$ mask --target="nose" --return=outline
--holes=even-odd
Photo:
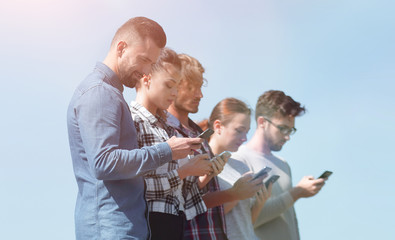
[[[196,96],[200,98],[203,98],[203,96],[201,88],[199,88],[196,92]]]
[[[284,137],[286,141],[289,141],[290,139],[290,135],[285,135],[285,137]]]
[[[247,133],[244,133],[242,136],[242,140],[241,138],[242,142],[248,141],[247,140]]]
[[[175,86],[171,92],[172,96],[175,96],[175,98],[178,94],[178,88],[176,87]]]

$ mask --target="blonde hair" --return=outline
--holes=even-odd
[[[196,82],[201,81],[206,82],[206,81],[202,76],[205,71],[205,70],[201,64],[198,60],[186,54],[178,54],[178,56],[181,61],[182,70],[181,73],[181,79],[180,83],[186,81],[190,83],[192,82]]]

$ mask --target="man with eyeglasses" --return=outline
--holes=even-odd
[[[274,151],[280,151],[285,143],[290,140],[290,136],[296,132],[295,123],[295,117],[304,114],[305,108],[281,91],[270,90],[261,95],[258,100],[255,111],[255,116],[257,127],[251,140],[245,145],[240,147],[237,153],[232,154],[232,158],[240,160],[246,163],[253,172],[257,172],[266,167],[272,168],[269,175],[280,175],[278,181],[273,184],[271,196],[265,204],[254,226],[256,235],[261,239],[280,240],[296,240],[300,239],[295,211],[293,205],[298,199],[310,197],[316,195],[324,185],[325,179],[315,179],[311,176],[304,176],[295,187],[292,186],[291,171],[287,162],[271,153]]]

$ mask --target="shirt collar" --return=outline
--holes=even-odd
[[[132,101],[130,105],[130,108],[134,110],[138,115],[146,120],[152,124],[156,124],[158,122],[158,118],[156,117],[143,106],[135,101]]]
[[[182,126],[179,120],[169,112],[167,112],[167,124],[172,127],[177,129],[181,129]]]
[[[104,78],[104,82],[105,82],[116,88],[120,91],[123,92],[123,85],[118,77],[115,72],[108,67],[108,66],[103,63],[99,62],[97,62],[95,68],[99,71],[103,73],[106,77]]]
[[[179,120],[175,116],[168,112],[167,113],[167,124],[180,131],[184,134],[188,135],[189,137],[190,133],[190,132],[194,132],[194,134],[202,132],[202,131],[199,126],[195,123],[189,118],[188,117],[189,125],[192,129],[191,130],[184,127]]]

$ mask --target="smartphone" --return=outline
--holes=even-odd
[[[279,175],[272,175],[265,183],[266,188],[268,188],[269,184],[272,183],[276,182],[280,177]]]
[[[227,151],[222,152],[219,156],[219,158],[220,156],[222,160],[226,161],[231,156],[231,152]]]
[[[256,174],[254,176],[252,180],[254,180],[266,174],[268,174],[268,172],[272,170],[271,169],[270,167],[265,167]]]
[[[319,178],[327,178],[334,172],[328,171],[326,171],[320,175]]]
[[[198,138],[202,138],[206,140],[208,140],[210,136],[214,133],[214,130],[213,130],[209,128],[208,129],[201,133],[198,137]]]

